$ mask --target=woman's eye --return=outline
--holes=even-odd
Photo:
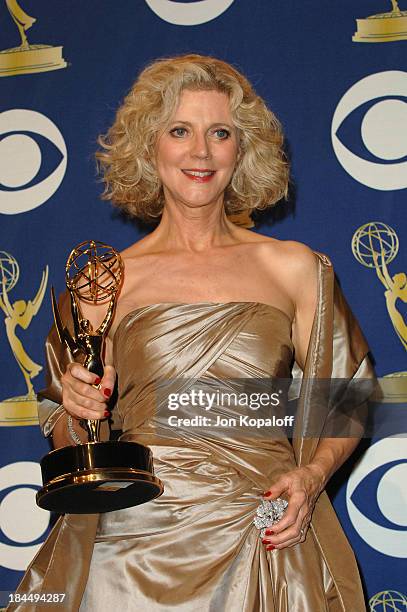
[[[170,132],[173,136],[178,137],[184,137],[186,134],[186,129],[182,127],[175,127],[177,128],[173,128]]]
[[[215,135],[220,139],[226,139],[230,136],[230,132],[228,130],[224,129],[218,129],[215,131]]]

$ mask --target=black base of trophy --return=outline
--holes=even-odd
[[[154,475],[152,451],[147,447],[134,442],[93,442],[56,449],[42,458],[41,467],[44,486],[38,492],[36,498],[37,503],[41,508],[59,513],[88,514],[113,511],[145,503],[161,495],[164,489],[162,482]]]

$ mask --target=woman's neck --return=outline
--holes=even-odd
[[[224,210],[223,204],[211,206],[204,206],[197,208],[183,206],[164,206],[163,214],[160,223],[151,236],[154,240],[155,246],[164,250],[181,250],[199,253],[215,247],[225,246],[236,243],[238,230],[232,222],[228,220]]]

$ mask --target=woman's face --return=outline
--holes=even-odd
[[[169,124],[159,138],[156,147],[156,168],[163,185],[165,200],[180,203],[192,208],[223,202],[224,191],[231,179],[236,163],[239,149],[238,142],[238,130],[234,127],[230,110],[228,95],[215,91],[196,91],[184,90],[181,95],[179,104]]]

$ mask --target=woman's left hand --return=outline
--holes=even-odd
[[[303,467],[294,469],[282,475],[263,495],[268,500],[274,500],[282,495],[289,502],[282,519],[266,530],[266,534],[262,541],[267,550],[280,549],[292,546],[304,541],[316,501],[324,487],[325,479],[321,467],[310,464]]]

